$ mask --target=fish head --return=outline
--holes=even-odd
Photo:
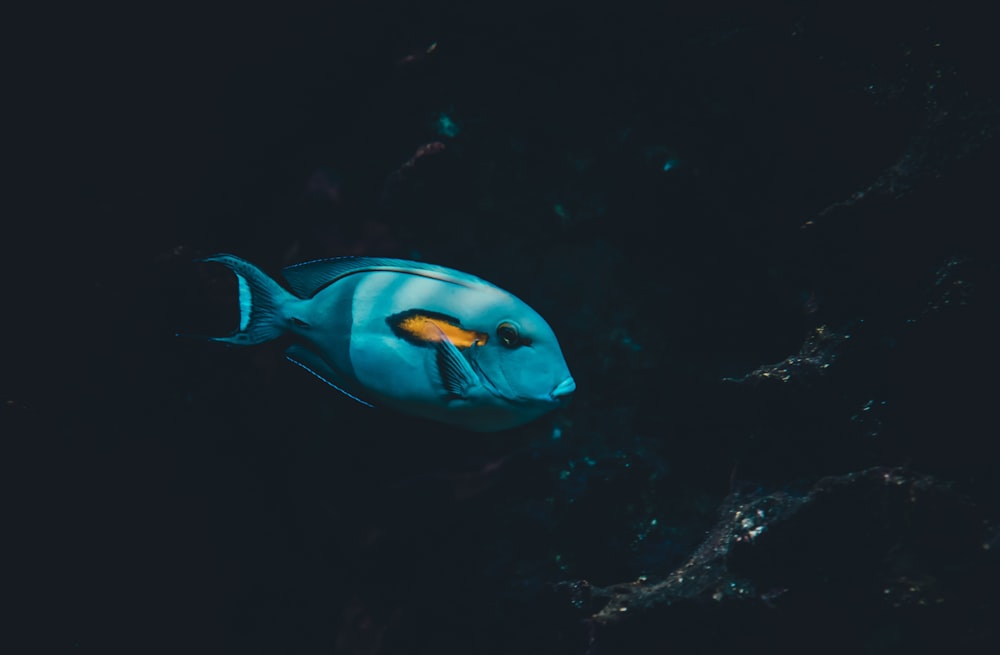
[[[472,363],[490,393],[502,402],[521,407],[527,413],[536,416],[567,403],[575,390],[576,386],[553,330],[539,314],[524,302],[510,296],[506,302],[499,302],[479,322],[489,336],[485,343],[472,349]]]
[[[379,336],[378,344],[395,347],[393,360],[387,360],[383,349],[360,349],[351,358],[356,370],[372,370],[378,373],[367,377],[372,387],[379,386],[382,401],[407,411],[478,431],[502,430],[522,425],[568,402],[576,386],[552,328],[534,309],[508,292],[481,280],[464,275],[455,281],[420,278],[392,297],[395,310],[383,319],[394,339]],[[413,373],[412,361],[428,374],[426,379]],[[411,365],[410,375],[399,372]]]

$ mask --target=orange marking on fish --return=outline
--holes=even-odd
[[[485,345],[489,336],[485,333],[465,329],[445,321],[419,314],[415,314],[404,319],[398,324],[398,328],[406,332],[418,340],[426,342],[438,342],[445,338],[458,348],[468,348],[474,345],[479,346]]]

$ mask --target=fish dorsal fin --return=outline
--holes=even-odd
[[[493,285],[477,277],[448,268],[426,263],[400,259],[365,257],[341,257],[337,258],[315,260],[283,268],[283,275],[294,292],[301,297],[309,298],[328,285],[350,274],[373,271],[391,271],[424,276],[464,286]]]

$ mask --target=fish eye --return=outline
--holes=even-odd
[[[516,325],[506,321],[499,324],[496,330],[497,336],[503,346],[511,349],[519,347],[523,342],[518,329]]]

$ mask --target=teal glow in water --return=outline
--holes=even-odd
[[[439,135],[450,138],[454,138],[458,136],[461,131],[459,127],[450,116],[443,112],[436,117],[436,128]]]

